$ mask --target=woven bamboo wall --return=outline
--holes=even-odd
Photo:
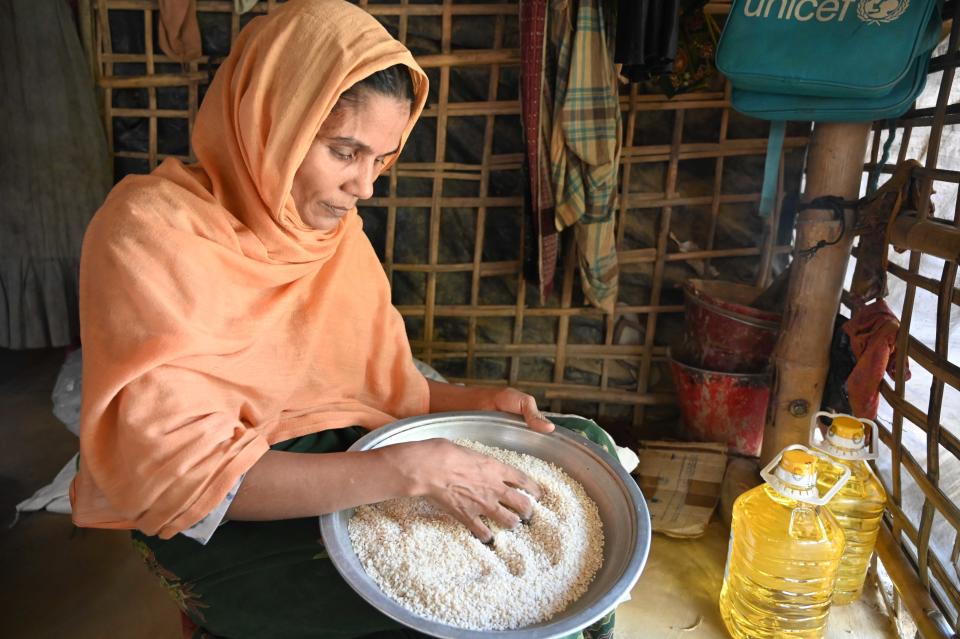
[[[960,325],[960,289],[958,285],[957,239],[953,241],[951,258],[945,233],[940,236],[941,255],[914,249],[902,255],[890,248],[891,308],[900,316],[901,328],[897,345],[897,373],[891,385],[886,379],[880,388],[883,401],[879,421],[881,440],[880,476],[889,495],[887,524],[919,577],[919,585],[929,592],[955,633],[960,627],[960,577],[960,506],[960,373],[957,334],[951,335]],[[960,209],[957,202],[957,186],[960,182],[960,132],[955,128],[960,121],[956,77],[960,39],[960,3],[948,3],[945,15],[953,18],[949,37],[932,60],[927,90],[914,109],[898,120],[892,158],[899,162],[912,157],[924,165],[914,173],[923,178],[924,201],[934,192],[939,206],[918,211],[918,218],[942,221],[942,229],[960,229]],[[865,170],[876,168],[887,132],[878,124]],[[913,371],[911,380],[904,374],[906,362]],[[893,171],[892,162],[881,167],[884,174]],[[894,612],[901,613],[899,598],[895,599]]]
[[[583,304],[571,242],[565,243],[555,294],[540,306],[537,291],[523,278],[522,150],[518,95],[519,62],[517,2],[359,2],[407,46],[432,78],[430,103],[400,161],[377,183],[375,197],[361,208],[365,226],[389,276],[416,355],[455,381],[518,386],[536,395],[549,409],[592,415],[627,440],[673,432],[678,411],[665,355],[682,322],[682,280],[714,267],[724,278],[763,284],[789,251],[792,212],[780,210],[765,224],[756,215],[767,125],[732,113],[722,79],[711,89],[671,99],[625,84],[621,96],[625,136],[617,213],[622,286],[617,313],[609,317]],[[251,14],[235,16],[232,1],[197,1],[206,58],[182,67],[163,57],[156,44],[156,0],[92,0],[90,38],[117,175],[148,171],[167,156],[190,160],[189,130],[210,76],[228,51],[213,36],[230,43],[250,18],[274,9],[274,0],[258,3]],[[800,126],[786,142],[786,191],[797,191],[807,130]]]

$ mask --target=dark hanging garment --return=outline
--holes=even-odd
[[[541,305],[553,291],[559,251],[559,235],[554,221],[555,215],[550,174],[549,146],[544,133],[550,130],[550,113],[552,98],[544,76],[545,65],[547,0],[520,0],[521,78],[520,98],[525,147],[525,213],[530,223],[531,250],[526,251],[527,268],[539,287]]]
[[[81,242],[86,225],[103,200],[112,182],[105,136],[96,105],[94,85],[68,4],[63,0],[0,0],[0,223],[0,347],[15,349],[66,346],[79,336],[78,299],[78,271]]]
[[[617,0],[617,23],[614,62],[623,65],[621,74],[633,81],[644,81],[659,75],[672,72],[674,60],[677,54],[679,18],[681,0]]]

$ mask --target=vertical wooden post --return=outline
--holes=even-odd
[[[760,462],[766,463],[788,444],[807,443],[811,415],[819,410],[829,363],[829,348],[852,242],[853,213],[847,210],[845,227],[828,210],[806,209],[797,216],[795,248],[780,336],[773,354],[775,373]],[[808,152],[804,203],[829,194],[853,201],[858,195],[871,123],[816,123]],[[844,228],[845,232],[839,241],[805,256],[803,252],[822,241],[835,242]]]

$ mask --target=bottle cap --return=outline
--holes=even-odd
[[[877,450],[878,428],[873,421],[845,414],[824,412],[822,411],[815,414],[811,422],[810,443],[813,448],[837,458],[845,460],[868,460],[877,458]],[[821,418],[829,418],[830,423],[824,434],[819,430]]]
[[[815,473],[817,458],[802,450],[794,449],[785,451],[780,462],[780,466],[786,471],[798,479],[801,479]]]
[[[847,415],[837,415],[828,431],[828,437],[841,438],[852,441],[858,447],[862,447],[866,444],[865,435],[865,425],[854,417]]]
[[[783,496],[812,505],[825,505],[837,493],[850,477],[850,469],[832,461],[824,455],[812,451],[801,445],[791,445],[786,448],[761,471],[761,477],[775,490]],[[840,475],[833,485],[824,495],[820,495],[817,486],[817,464],[822,461],[839,470]]]

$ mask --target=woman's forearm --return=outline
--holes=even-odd
[[[474,410],[496,410],[491,394],[495,390],[490,388],[461,386],[427,379],[430,393],[430,413],[451,411]]]
[[[479,516],[484,516],[506,528],[514,527],[531,513],[532,503],[515,488],[521,488],[538,499],[542,491],[534,481],[513,467],[446,440],[437,438],[388,446],[370,451],[316,454],[269,451],[248,471],[227,513],[228,518],[235,520],[272,520],[307,517],[402,496],[422,496],[452,515],[483,541],[493,535]]]
[[[394,445],[369,451],[315,454],[268,451],[247,473],[227,513],[231,520],[273,520],[314,516],[397,497],[425,496],[440,504],[482,538],[489,532],[475,516],[480,512],[508,526],[516,515],[505,514],[501,505],[516,499],[508,491],[505,503],[494,495],[504,492],[504,476],[511,475],[508,484],[524,486],[533,495],[539,490],[528,478],[513,476],[510,468],[500,465],[494,471],[480,469],[488,458],[443,440],[427,440]],[[540,414],[533,397],[512,388],[466,387],[428,380],[430,392],[430,412],[473,410],[499,410],[522,415],[530,428],[544,433],[552,431],[554,426]],[[458,504],[465,494],[483,496],[467,498],[471,505]]]
[[[274,520],[314,516],[360,505],[413,494],[416,490],[410,476],[394,463],[395,452],[387,448],[370,451],[316,454],[269,451],[248,471],[227,513],[230,520]]]

